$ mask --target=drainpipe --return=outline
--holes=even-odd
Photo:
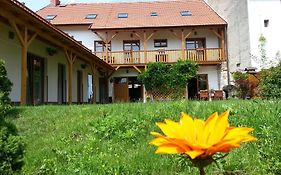
[[[224,55],[227,61],[227,80],[229,86],[230,84],[230,74],[229,65],[228,50],[228,37],[227,32],[228,34],[227,29],[227,24],[225,27],[225,33],[224,31],[225,39],[225,55]]]

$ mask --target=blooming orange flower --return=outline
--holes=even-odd
[[[175,122],[166,118],[165,123],[158,122],[156,124],[162,131],[166,136],[160,134],[155,132],[151,132],[152,135],[157,137],[149,143],[158,147],[155,153],[170,154],[183,153],[189,156],[191,159],[200,158],[204,159],[205,158],[211,156],[217,152],[229,152],[233,148],[239,147],[242,142],[254,141],[256,138],[248,134],[254,129],[243,127],[230,127],[228,121],[229,111],[227,111],[218,116],[217,112],[213,114],[205,121],[198,119],[192,119],[192,117],[185,113],[181,113],[181,118],[179,122]]]

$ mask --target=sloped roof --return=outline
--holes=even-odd
[[[0,20],[3,19],[10,18],[11,15],[17,14],[18,21],[20,21],[24,24],[33,24],[34,28],[36,28],[36,31],[45,31],[39,34],[38,32],[38,38],[44,38],[44,39],[48,38],[47,42],[50,42],[55,45],[58,45],[59,43],[63,43],[62,45],[70,47],[71,49],[76,51],[76,53],[80,53],[82,59],[85,58],[90,59],[88,60],[93,60],[95,64],[99,65],[99,66],[108,70],[114,70],[114,68],[110,65],[103,61],[95,55],[87,48],[77,41],[45,20],[28,8],[21,3],[16,0],[1,0],[0,2],[0,6],[4,8],[0,10]],[[54,38],[58,39],[55,44],[52,39],[53,38]],[[7,14],[10,16],[6,16],[1,13]],[[40,36],[44,34],[44,37]],[[14,19],[10,19],[8,20],[12,20]]]
[[[37,13],[44,18],[48,15],[58,15],[50,22],[55,25],[66,25],[87,24],[91,25],[90,29],[112,29],[135,28],[169,27],[190,26],[222,25],[227,23],[202,0],[175,0],[173,1],[165,1],[143,2],[107,3],[83,3],[69,4],[57,6],[48,6],[38,11]],[[187,11],[191,12],[192,16],[181,16],[180,11]],[[96,19],[85,19],[87,14],[97,14]],[[118,13],[128,13],[128,18],[118,18]],[[150,16],[150,12],[156,12],[159,16]]]

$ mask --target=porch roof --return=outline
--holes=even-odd
[[[96,56],[90,50],[74,39],[48,22],[28,8],[21,3],[16,0],[1,0],[0,3],[1,8],[0,15],[0,20],[8,24],[9,24],[9,21],[15,21],[21,25],[26,25],[32,31],[38,34],[38,38],[46,42],[63,49],[67,48],[72,50],[79,58],[88,62],[92,61],[99,67],[106,70],[115,70],[112,66],[106,63]]]
[[[115,29],[138,28],[168,27],[204,26],[227,25],[226,21],[221,18],[211,7],[202,0],[170,0],[168,1],[140,2],[107,3],[82,3],[68,4],[56,6],[48,6],[42,9],[37,12],[40,16],[45,17],[48,15],[57,15],[54,19],[49,22],[55,25],[79,25],[83,24],[90,25],[90,29],[94,30],[105,29]],[[128,18],[118,18],[118,13],[128,13]],[[96,19],[88,19],[84,18],[89,14],[96,14]],[[188,15],[184,16],[180,14],[185,11],[188,11]]]

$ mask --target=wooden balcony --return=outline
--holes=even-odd
[[[182,58],[182,50],[155,50],[151,51],[151,50],[146,52],[147,55],[145,60],[145,52],[143,51],[113,51],[108,53],[108,58],[107,62],[110,64],[115,65],[144,65],[150,62],[155,62],[174,63],[178,60]],[[203,48],[201,49],[189,49],[184,51],[184,60],[191,60],[196,62],[200,64],[219,64],[225,60],[223,53],[221,48]],[[95,54],[100,58],[106,61],[106,53],[104,52],[97,52],[93,53]]]

